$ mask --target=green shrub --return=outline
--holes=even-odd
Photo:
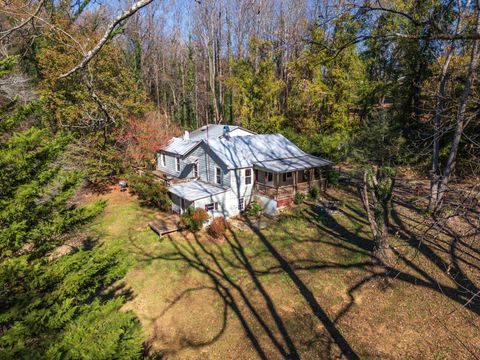
[[[214,217],[212,221],[207,230],[208,234],[214,238],[220,238],[224,236],[226,231],[227,225],[227,220],[223,217]]]
[[[137,195],[142,202],[143,205],[156,207],[163,211],[169,211],[171,208],[171,202],[167,194],[167,190],[164,184],[159,181],[155,180],[153,174],[147,173],[144,175],[138,175],[134,174],[129,176],[129,187],[131,192]]]
[[[255,217],[259,215],[262,210],[262,207],[254,199],[247,207],[245,212],[248,216]]]
[[[183,225],[192,232],[196,232],[200,230],[207,221],[209,217],[208,213],[204,209],[200,208],[193,208],[189,207],[182,215],[181,220]]]
[[[301,193],[300,193],[297,192],[294,197],[294,203],[298,205],[302,203],[305,199],[305,194]]]
[[[329,169],[326,174],[327,179],[328,183],[335,185],[338,185],[340,176],[340,173],[337,171],[333,169]]]
[[[318,197],[320,193],[320,188],[316,185],[315,185],[311,187],[309,191],[310,198],[313,200],[316,200]]]

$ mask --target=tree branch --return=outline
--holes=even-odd
[[[114,20],[107,28],[103,36],[97,44],[90,51],[86,53],[84,57],[79,64],[67,72],[59,76],[59,78],[63,78],[67,77],[86,66],[108,41],[116,28],[122,21],[134,15],[137,11],[151,3],[154,0],[139,0],[133,4],[130,8],[124,11],[121,15],[117,16]]]
[[[2,32],[3,33],[0,37],[0,41],[1,41],[10,35],[14,32],[22,28],[23,27],[35,18],[39,13],[44,4],[45,4],[46,0],[41,0],[36,9],[34,13],[18,25],[11,28],[7,30]]]

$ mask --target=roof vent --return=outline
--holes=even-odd
[[[184,141],[185,140],[189,140],[190,138],[189,136],[189,132],[187,131],[186,130],[183,136]]]
[[[230,127],[228,125],[224,125],[223,128],[223,133],[224,137],[228,138],[229,136],[230,131]]]

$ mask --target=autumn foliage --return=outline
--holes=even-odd
[[[212,221],[207,230],[208,234],[214,238],[218,239],[224,236],[227,228],[227,222],[225,218],[223,217],[214,217]]]
[[[174,136],[178,135],[180,131],[178,127],[168,122],[167,118],[155,112],[150,112],[144,118],[130,117],[126,122],[125,127],[118,132],[117,140],[124,145],[126,160],[130,166],[143,167],[151,168],[155,161],[155,153],[162,147]]]

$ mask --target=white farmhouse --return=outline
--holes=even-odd
[[[324,168],[331,166],[331,162],[305,153],[281,134],[269,134],[259,135],[238,126],[222,125],[207,125],[190,133],[186,132],[182,138],[173,138],[157,155],[157,170],[155,174],[167,184],[175,212],[182,213],[187,207],[204,208],[212,216],[222,216],[229,217],[239,214],[254,199],[263,206],[265,212],[272,214],[279,208],[290,203],[297,192],[307,192],[313,186],[326,187],[326,182]]]

